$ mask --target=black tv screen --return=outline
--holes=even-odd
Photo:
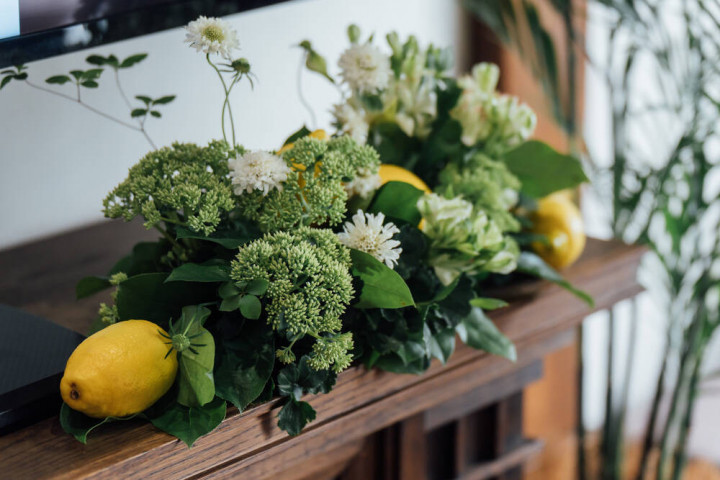
[[[287,0],[66,0],[0,0],[0,68],[23,63],[183,25],[200,15],[211,16],[222,16],[282,2]]]

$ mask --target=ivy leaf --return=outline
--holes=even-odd
[[[63,403],[61,407],[59,418],[61,426],[65,432],[71,435],[77,440],[84,444],[87,444],[87,437],[90,432],[104,424],[116,421],[128,420],[136,417],[136,415],[121,418],[117,417],[107,417],[103,419],[92,418],[70,408],[67,404]]]
[[[210,332],[204,328],[190,329],[189,335],[193,337],[191,341],[191,347],[183,351],[179,356],[178,375],[178,393],[177,402],[187,407],[195,407],[202,406],[212,401],[215,396],[215,385],[213,375],[215,352],[214,338]]]
[[[136,108],[138,109],[133,109],[131,112],[131,117],[134,118],[143,116],[147,115],[148,111],[148,110],[140,108]]]
[[[51,84],[57,84],[62,85],[66,83],[71,81],[71,79],[66,75],[55,75],[57,76],[52,76],[46,79],[46,83]]]
[[[275,361],[274,334],[267,324],[259,322],[251,322],[244,325],[239,335],[232,339],[220,338],[215,360],[215,383],[216,395],[232,403],[242,412],[247,406],[261,395],[271,377]]]
[[[556,271],[542,260],[542,258],[533,253],[525,251],[521,253],[518,259],[518,271],[526,273],[552,282],[558,285],[572,293],[586,303],[592,308],[594,307],[594,299],[587,293],[574,287]]]
[[[401,182],[391,181],[381,187],[375,195],[368,209],[368,213],[384,213],[387,217],[402,220],[412,225],[418,225],[422,218],[417,206],[417,202],[424,194],[424,192],[407,183]]]
[[[126,58],[120,64],[119,68],[129,68],[145,59],[148,55],[144,53],[142,54],[136,54]]]
[[[449,328],[435,334],[431,338],[430,344],[432,356],[440,360],[445,365],[454,351],[455,347],[455,329]]]
[[[200,407],[187,407],[175,402],[161,408],[153,408],[152,412],[146,411],[146,416],[155,427],[178,438],[191,447],[198,438],[210,432],[220,425],[225,418],[227,407],[225,401],[216,397],[212,402]]]
[[[508,168],[522,183],[521,192],[534,198],[541,198],[559,190],[571,188],[588,181],[579,160],[573,156],[561,154],[543,142],[532,140],[522,144],[505,155],[504,161]]]
[[[167,95],[169,96],[164,96],[159,98],[152,101],[153,104],[167,104],[173,101],[176,97],[176,95]]]
[[[492,310],[501,308],[505,307],[509,305],[508,303],[500,299],[488,298],[475,298],[470,301],[470,305],[480,308],[484,310]]]
[[[363,285],[359,295],[359,301],[352,306],[356,308],[381,308],[390,309],[401,308],[414,305],[413,297],[406,283],[399,274],[367,253],[351,249],[352,269],[352,274],[362,280]]]
[[[495,325],[484,313],[481,309],[474,307],[469,315],[463,319],[457,328],[457,332],[463,342],[475,349],[482,350],[508,359],[512,361],[516,361],[517,357],[515,346],[506,336],[499,331]]]
[[[307,424],[316,418],[316,412],[309,403],[302,401],[297,401],[291,398],[283,407],[278,414],[278,427],[287,432],[291,436],[297,436]]]
[[[189,282],[226,282],[230,280],[230,266],[225,262],[218,260],[211,260],[201,264],[191,263],[184,264],[174,269],[164,282],[184,281]]]
[[[76,299],[80,299],[85,298],[111,287],[111,285],[107,277],[93,276],[89,276],[81,279],[76,285]]]
[[[246,318],[255,320],[259,318],[261,314],[262,310],[261,303],[257,297],[253,295],[245,295],[238,301],[238,306],[242,315]]]
[[[303,394],[308,393],[312,394],[323,393],[329,393],[335,383],[337,376],[335,373],[329,370],[315,370],[308,365],[308,356],[303,356],[297,364],[292,364],[285,367],[277,374],[277,384],[279,392],[284,396],[288,396],[299,401]]]

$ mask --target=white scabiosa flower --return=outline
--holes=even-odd
[[[338,62],[343,80],[353,89],[363,93],[372,93],[387,86],[391,75],[391,70],[389,57],[373,46],[369,44],[354,45],[345,51],[341,56]]]
[[[185,28],[187,33],[185,41],[198,51],[202,51],[207,54],[219,54],[226,58],[230,59],[232,50],[239,48],[239,43],[236,32],[227,21],[217,18],[209,18],[204,16],[200,16],[195,20],[190,22]]]
[[[384,224],[385,216],[381,213],[374,215],[359,210],[352,218],[352,223],[347,221],[343,228],[343,232],[338,233],[339,241],[348,247],[368,253],[392,269],[396,264],[403,249],[399,248],[400,242],[391,238],[400,230],[391,222]]]
[[[264,196],[274,189],[282,190],[282,184],[287,178],[290,169],[284,160],[279,156],[263,151],[253,151],[238,157],[229,159],[230,174],[235,194],[240,195],[244,192],[250,193],[256,190],[261,191]]]
[[[379,189],[382,183],[380,176],[377,172],[373,173],[365,169],[360,169],[355,177],[351,181],[344,184],[344,186],[349,198],[356,196],[366,199],[378,189]]]
[[[365,144],[368,135],[369,125],[365,118],[363,111],[354,108],[350,105],[346,103],[334,105],[332,113],[336,120],[336,124],[341,133],[348,135],[360,144]]]

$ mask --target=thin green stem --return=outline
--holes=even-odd
[[[230,89],[228,88],[224,78],[223,79],[222,73],[212,61],[210,58],[210,54],[206,54],[206,59],[208,63],[216,72],[221,82],[225,96],[223,106],[221,112],[221,125],[223,133],[223,138],[227,143],[227,137],[225,129],[225,111],[227,110],[230,121],[230,125],[232,136],[232,144],[233,148],[237,145],[236,141],[234,121],[232,110],[229,100]]]
[[[314,111],[311,106],[309,102],[305,98],[302,86],[302,76],[304,69],[305,62],[305,58],[301,56],[297,77],[297,87],[298,97],[300,101],[303,106],[308,112],[310,116],[311,120],[312,129],[314,130],[317,125],[317,120]]]
[[[700,369],[703,357],[703,348],[695,356],[693,369],[691,378],[688,386],[687,397],[685,404],[685,410],[680,427],[678,443],[675,452],[674,458],[672,480],[679,480],[684,469],[687,458],[687,443],[693,414],[700,376]]]

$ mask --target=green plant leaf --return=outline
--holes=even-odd
[[[396,219],[402,220],[412,225],[418,225],[422,218],[417,206],[417,202],[424,194],[424,192],[407,183],[401,182],[391,181],[381,187],[375,195],[368,209],[368,213],[377,213],[381,212],[387,216]]]
[[[238,295],[231,296],[224,298],[220,305],[219,310],[225,312],[231,312],[240,309],[240,303],[243,297],[243,294],[236,294]]]
[[[178,438],[191,447],[198,438],[210,432],[220,425],[225,418],[227,407],[225,401],[216,397],[212,402],[200,407],[185,407],[176,402],[172,402],[162,408],[152,409],[152,412],[146,410],[146,416],[155,427]]]
[[[508,306],[509,304],[503,300],[499,299],[489,298],[475,298],[470,301],[470,305],[480,308],[484,310],[492,310],[502,308]]]
[[[157,118],[161,118],[161,116],[162,116],[160,112],[153,110],[154,111],[150,111],[150,113],[153,117]]]
[[[136,417],[136,415],[121,418],[115,417],[107,417],[103,419],[92,418],[70,408],[67,404],[63,403],[61,407],[59,418],[61,426],[65,432],[71,435],[77,440],[84,444],[87,444],[87,437],[90,432],[104,424],[116,421],[128,420]]]
[[[211,260],[201,264],[191,263],[184,264],[174,269],[167,278],[166,282],[182,281],[191,282],[226,282],[230,280],[230,266],[226,262],[219,260]]]
[[[163,245],[159,242],[140,242],[134,246],[132,252],[118,261],[108,273],[108,276],[116,273],[123,272],[130,277],[143,273],[159,272],[163,269],[160,263],[160,259],[165,252]]]
[[[359,293],[359,301],[352,306],[356,308],[378,308],[393,309],[414,306],[414,301],[410,290],[405,282],[399,274],[367,253],[351,249],[352,269],[352,274],[362,280],[363,284],[362,289]]]
[[[305,65],[307,69],[323,76],[332,83],[336,82],[329,74],[327,68],[327,62],[325,58],[316,51],[313,48],[311,44],[308,40],[304,40],[299,45],[306,52]]]
[[[82,81],[80,85],[87,88],[98,88],[99,86],[100,85],[96,82],[91,80]]]
[[[131,117],[135,118],[147,115],[148,111],[148,110],[140,108],[136,108],[138,109],[133,109],[131,112]]]
[[[244,295],[239,301],[238,305],[241,313],[245,318],[252,319],[254,320],[259,318],[262,312],[262,306],[260,300],[256,296],[252,295]]]
[[[269,281],[266,279],[256,279],[250,282],[249,282],[245,289],[245,292],[250,295],[260,296],[265,294],[269,286]]]
[[[290,398],[280,411],[278,415],[278,427],[285,431],[291,436],[295,436],[300,433],[307,423],[313,421],[316,417],[316,412],[309,403],[302,401],[297,401]]]
[[[506,154],[503,160],[510,171],[519,178],[522,184],[521,192],[534,198],[540,198],[562,189],[572,188],[588,180],[578,159],[572,156],[561,154],[543,142],[533,140],[524,143]]]
[[[85,298],[111,287],[111,285],[107,277],[93,276],[89,276],[81,279],[76,285],[76,299],[80,299]]]
[[[242,231],[215,231],[212,235],[208,236],[193,231],[184,227],[180,227],[176,228],[176,235],[178,239],[186,238],[203,240],[216,243],[228,249],[235,249],[259,237],[260,232],[254,227],[245,224]]]
[[[66,83],[71,81],[71,79],[66,75],[55,75],[57,76],[52,76],[46,79],[46,83],[51,84],[57,84],[62,85]]]
[[[167,95],[169,96],[164,96],[156,99],[151,102],[154,104],[167,104],[173,101],[176,97],[176,95]]]
[[[215,381],[216,395],[232,403],[242,412],[248,405],[259,397],[270,379],[275,361],[274,335],[271,329],[267,324],[259,322],[248,322],[242,328],[238,336],[231,339],[221,338],[218,343],[215,362]]]
[[[91,55],[86,58],[86,62],[94,65],[98,65],[100,66],[104,65],[109,62],[103,57],[99,55]]]
[[[104,71],[101,67],[96,69],[92,69],[86,70],[83,74],[83,79],[86,80],[95,80],[99,78]]]
[[[335,373],[329,370],[315,370],[308,365],[308,356],[303,356],[297,364],[292,364],[285,367],[277,374],[277,384],[280,394],[284,396],[289,396],[294,399],[299,401],[303,394],[308,393],[312,394],[323,393],[329,393],[335,383],[337,377]]]
[[[445,365],[454,351],[455,347],[455,329],[450,328],[439,332],[431,336],[430,345],[432,356],[440,360]]]
[[[152,99],[150,97],[143,95],[137,95],[134,97],[147,105],[149,105],[151,102],[152,104]]]
[[[215,301],[217,290],[214,284],[182,282],[175,282],[165,283],[168,274],[162,273],[144,273],[129,278],[119,285],[116,303],[121,320],[138,319],[144,319],[162,325],[167,325],[170,318],[176,318],[180,316],[182,308],[187,305],[192,305]]]
[[[535,254],[530,252],[522,252],[518,259],[518,271],[526,273],[552,282],[558,285],[572,293],[586,303],[592,308],[594,307],[594,299],[587,293],[574,287],[555,270],[546,263],[542,258]]]
[[[284,145],[286,145],[290,143],[293,143],[299,139],[308,136],[311,132],[304,124],[299,130],[295,132],[287,138],[283,144]]]
[[[145,59],[148,55],[143,53],[144,54],[136,54],[129,57],[128,57],[121,62],[119,68],[129,68]]]
[[[79,81],[80,80],[82,79],[84,75],[84,71],[80,70],[71,70],[70,73],[72,77]]]
[[[474,307],[471,312],[457,327],[457,332],[463,342],[476,349],[485,351],[508,359],[512,361],[516,361],[517,357],[515,346],[507,337],[500,332],[494,324],[484,313],[481,309]]]
[[[5,76],[0,83],[0,90],[6,86],[14,77],[14,75],[7,75],[9,76]]]
[[[208,330],[201,327],[188,332],[195,338],[191,339],[191,347],[180,353],[178,369],[178,391],[177,402],[188,407],[195,407],[202,406],[212,401],[215,395],[215,385],[213,375],[215,352],[214,338]]]

